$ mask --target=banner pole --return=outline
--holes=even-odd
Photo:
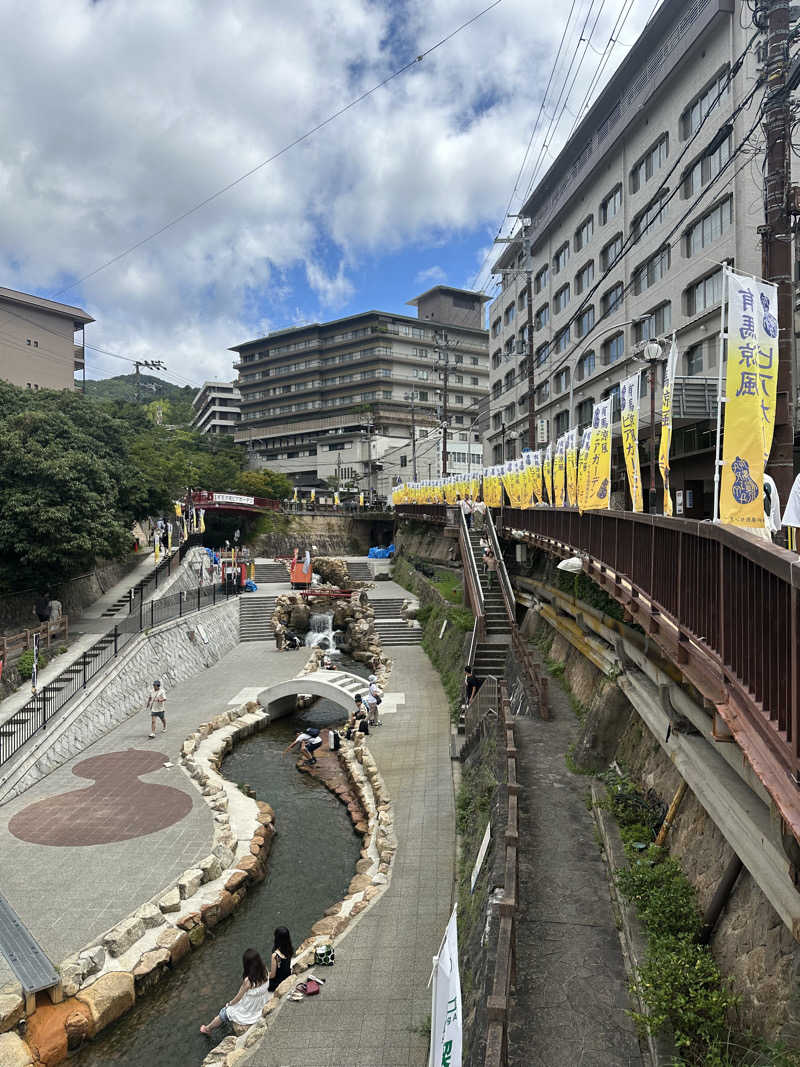
[[[718,384],[717,407],[717,419],[715,453],[714,484],[714,504],[713,523],[719,523],[720,464],[721,430],[722,423],[723,389],[723,359],[726,341],[725,328],[725,314],[728,296],[728,282],[729,268],[726,263],[723,267],[723,297],[721,305],[720,334],[718,357]]]

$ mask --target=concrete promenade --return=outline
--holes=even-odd
[[[433,955],[437,952],[451,910],[454,876],[455,826],[452,774],[449,753],[449,715],[447,699],[437,674],[423,651],[416,646],[391,648],[394,664],[389,686],[392,692],[404,694],[405,703],[398,705],[396,713],[384,715],[384,726],[373,731],[367,741],[392,796],[398,845],[389,887],[337,946],[335,967],[318,972],[327,979],[322,994],[313,1000],[283,1004],[263,1044],[240,1063],[262,1067],[422,1067],[427,1061],[430,990],[426,989]],[[388,582],[377,585],[388,596],[407,595],[400,587]]]

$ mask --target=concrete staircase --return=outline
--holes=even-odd
[[[478,644],[472,665],[476,675],[481,678],[491,675],[503,676],[506,656],[511,643],[511,629],[497,575],[495,574],[492,588],[490,591],[482,562],[481,535],[470,531],[470,540],[474,556],[477,561],[484,601],[486,629],[486,639]]]
[[[402,598],[388,598],[386,599],[370,599],[369,603],[373,610],[376,620],[381,619],[401,619]]]
[[[273,583],[289,583],[289,574],[286,565],[282,562],[256,562],[255,567],[254,580],[257,585]]]
[[[276,597],[262,596],[244,593],[239,596],[239,621],[240,641],[260,641],[273,639],[274,635],[271,619],[276,603]]]
[[[420,645],[422,638],[422,628],[413,620],[410,625],[401,615],[403,598],[395,598],[379,599],[370,599],[370,605],[373,609],[375,616],[375,628],[382,645],[386,647],[405,645]]]
[[[372,574],[369,565],[366,561],[348,561],[347,565],[350,578],[354,581],[372,581]]]

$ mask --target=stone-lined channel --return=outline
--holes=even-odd
[[[277,831],[269,859],[266,881],[250,891],[237,913],[213,930],[200,950],[189,954],[176,969],[149,994],[138,1000],[135,1009],[69,1060],[78,1067],[155,1067],[158,1063],[178,1067],[197,1067],[214,1043],[199,1034],[200,1023],[207,1022],[236,991],[240,980],[242,951],[255,946],[267,961],[275,925],[288,925],[296,946],[309,934],[311,925],[333,904],[344,897],[362,847],[343,805],[320,783],[296,770],[296,757],[281,754],[302,725],[320,727],[343,720],[342,709],[323,699],[307,710],[279,720],[235,748],[222,765],[222,772],[229,781],[252,786],[258,798],[268,801],[275,809]],[[363,674],[362,665],[348,661],[342,665]],[[216,1042],[231,1032],[222,1026],[216,1033]]]

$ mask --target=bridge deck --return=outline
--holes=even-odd
[[[2,894],[0,894],[0,950],[8,962],[27,995],[58,985],[60,981],[57,971],[38,943]]]

